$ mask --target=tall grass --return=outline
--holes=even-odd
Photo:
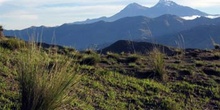
[[[215,49],[220,49],[220,45],[217,43],[215,41],[211,36],[210,38],[212,42],[212,46],[213,45]]]
[[[164,55],[165,54],[161,53],[161,51],[156,48],[154,48],[150,54],[150,58],[153,69],[157,75],[158,75],[160,80],[165,81],[166,81],[168,76],[167,77],[165,66]]]
[[[16,70],[18,74],[18,80],[20,84],[21,102],[21,110],[53,110],[59,108],[63,105],[70,103],[74,98],[75,97],[68,94],[72,94],[71,92],[74,85],[76,85],[77,81],[79,75],[77,75],[78,69],[76,65],[72,62],[72,59],[63,56],[58,54],[55,52],[51,52],[47,53],[43,51],[39,48],[33,43],[31,47],[26,50],[23,54],[18,57],[17,62]]]
[[[178,35],[178,40],[176,41],[175,42],[177,46],[176,51],[178,54],[178,56],[177,56],[179,60],[182,60],[185,56],[185,52],[186,54],[185,49],[186,49],[185,46],[185,41],[183,36],[181,34],[179,37]]]

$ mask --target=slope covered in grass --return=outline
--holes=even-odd
[[[133,54],[123,53],[119,54],[113,53],[99,54],[91,50],[80,52],[70,48],[41,48],[39,52],[42,54],[48,55],[50,52],[55,53],[62,58],[69,58],[73,62],[69,65],[78,65],[76,71],[81,71],[76,73],[81,76],[77,83],[68,95],[74,99],[70,103],[63,105],[58,109],[79,109],[86,110],[99,109],[108,110],[117,109],[121,110],[134,109],[153,109],[176,110],[186,110],[191,109],[195,110],[208,109],[213,110],[220,109],[220,60],[220,50],[211,50],[207,51],[201,50],[189,50],[178,52],[179,54],[172,56],[163,55],[163,57],[159,57],[162,66],[155,67],[154,61],[158,61],[157,57],[153,57],[152,55],[163,54],[159,52],[154,53],[138,54]],[[21,96],[19,87],[18,72],[14,70],[18,67],[16,64],[25,53],[29,51],[28,49],[29,45],[21,41],[14,39],[13,44],[7,43],[13,39],[8,39],[8,41],[0,41],[0,87],[0,109],[18,109],[21,105]],[[161,71],[157,68],[162,68],[162,74],[166,74],[166,80],[161,79]],[[52,63],[53,61],[53,56],[50,56]],[[35,58],[39,58],[41,56],[35,56]]]

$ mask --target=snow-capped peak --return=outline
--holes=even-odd
[[[164,4],[166,6],[171,6],[175,4],[175,3],[169,0],[160,0],[159,3],[160,4]]]

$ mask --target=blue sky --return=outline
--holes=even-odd
[[[0,24],[4,26],[4,28],[9,29],[21,29],[26,28],[32,26],[39,26],[43,25],[48,26],[56,26],[60,25],[64,23],[71,23],[77,21],[81,21],[91,18],[89,19],[105,16],[109,17],[113,15],[123,9],[127,5],[135,2],[145,6],[150,7],[154,6],[159,0],[103,0],[0,0]],[[189,6],[211,14],[220,14],[220,0],[193,0],[195,1],[189,0],[172,0],[177,3],[185,6]]]

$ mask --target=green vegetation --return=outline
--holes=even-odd
[[[57,49],[40,47],[26,43],[22,46],[16,42],[11,44],[3,40],[2,41],[7,45],[11,45],[12,48],[6,48],[8,47],[0,44],[0,110],[17,109],[47,110],[56,109],[60,110],[65,109],[72,110],[70,109],[94,110],[98,109],[107,110],[112,110],[116,109],[123,110],[131,109],[132,110],[136,109],[173,110],[186,110],[190,109],[195,110],[207,109],[214,110],[220,109],[220,82],[219,69],[220,61],[212,56],[216,56],[219,52],[217,50],[200,52],[195,56],[189,53],[184,55],[184,58],[178,59],[179,56],[167,56],[156,49],[149,54],[131,54],[125,53],[121,54],[113,53],[108,53],[105,55],[98,55],[95,51],[89,50],[82,52],[78,52],[75,50],[67,47],[62,49],[56,48]],[[12,39],[16,41],[23,42],[16,39]],[[181,63],[176,62],[177,58]]]
[[[93,54],[91,55],[85,55],[82,59],[81,64],[91,65],[95,65],[101,61],[99,60],[101,60],[99,55],[97,54]]]
[[[167,76],[165,68],[165,65],[164,54],[160,52],[161,51],[156,48],[154,48],[152,52],[150,54],[150,58],[152,66],[156,74],[159,75],[159,79],[163,81],[166,81],[168,76]]]
[[[50,53],[41,52],[34,44],[30,49],[28,47],[27,53],[23,51],[23,55],[19,55],[17,59],[18,62],[15,69],[16,69],[18,76],[18,80],[21,90],[21,110],[52,110],[60,107],[64,104],[68,104],[69,103],[73,100],[73,97],[69,96],[67,97],[68,94],[70,94],[73,87],[76,82],[76,77],[77,67],[74,65],[72,65],[72,60],[63,56],[61,56],[55,53],[54,54]]]
[[[0,41],[0,45],[4,48],[9,48],[7,49],[15,50],[19,48],[21,48],[25,46],[25,42],[17,39],[15,38],[8,39],[4,38],[6,39]]]
[[[129,55],[126,59],[126,60],[128,63],[135,62],[141,58],[136,54],[131,54],[133,55]]]

